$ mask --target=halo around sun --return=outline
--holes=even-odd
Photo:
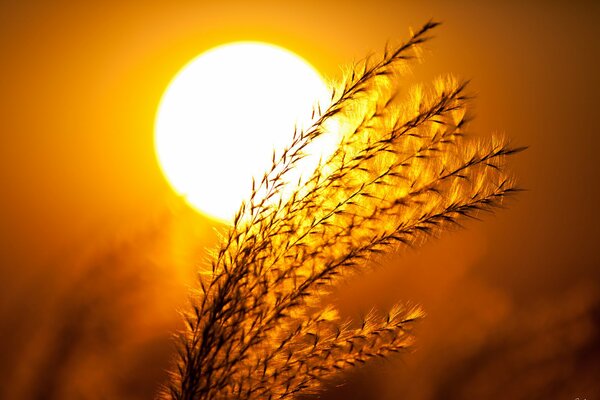
[[[290,142],[295,126],[307,127],[315,104],[327,105],[329,91],[321,76],[308,62],[288,50],[269,44],[257,42],[236,42],[214,48],[200,55],[183,67],[169,84],[160,102],[155,122],[155,148],[162,171],[173,188],[194,208],[214,218],[226,222],[232,219],[242,200],[250,195],[252,176],[258,179],[271,166],[273,149],[283,149]],[[333,150],[333,142],[319,143],[317,153],[301,167],[308,172],[316,167],[318,158]]]

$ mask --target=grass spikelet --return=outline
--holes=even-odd
[[[428,40],[437,23],[430,21],[395,49],[387,48],[381,57],[356,64],[333,92],[328,109],[316,108],[312,127],[295,132],[289,147],[274,157],[270,170],[252,184],[252,192],[235,217],[232,225],[212,259],[212,273],[201,282],[202,291],[193,302],[192,311],[185,316],[187,328],[181,336],[177,367],[162,397],[166,399],[282,399],[316,391],[323,380],[346,369],[403,350],[412,343],[411,325],[423,315],[419,308],[396,306],[385,316],[370,312],[358,327],[341,320],[335,309],[322,303],[322,297],[344,274],[359,272],[366,260],[399,245],[410,245],[455,223],[500,205],[505,197],[519,190],[505,171],[506,158],[519,151],[498,138],[479,143],[465,137],[465,127],[469,121],[467,83],[448,76],[410,91],[401,90],[398,78],[406,63],[418,56],[419,46]],[[342,131],[338,149],[294,189],[286,179],[304,156],[305,148],[333,126]]]

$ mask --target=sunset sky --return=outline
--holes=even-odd
[[[600,290],[599,227],[600,137],[598,127],[600,45],[600,4],[592,1],[500,2],[494,6],[475,1],[444,2],[362,1],[197,1],[165,2],[67,1],[47,2],[3,1],[0,6],[0,283],[0,399],[105,398],[150,399],[164,377],[172,356],[171,333],[180,326],[177,311],[183,307],[197,267],[203,265],[223,226],[189,209],[173,192],[158,166],[153,140],[154,118],[160,99],[170,80],[184,64],[207,49],[232,41],[257,40],[279,45],[301,55],[332,82],[340,77],[342,67],[406,38],[410,29],[433,19],[443,22],[406,82],[426,82],[446,72],[471,80],[471,91],[475,93],[473,135],[505,134],[515,146],[530,146],[511,161],[511,169],[525,191],[506,203],[507,208],[465,223],[465,229],[448,232],[417,249],[404,250],[380,260],[380,267],[367,278],[342,285],[334,300],[350,317],[360,317],[373,306],[385,308],[399,300],[422,305],[429,316],[420,323],[415,351],[346,376],[330,385],[323,399],[464,399],[596,398],[600,396]]]

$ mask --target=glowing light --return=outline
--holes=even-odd
[[[237,42],[218,47],[203,53],[185,66],[170,83],[160,102],[155,125],[155,149],[163,172],[173,188],[194,208],[222,221],[230,221],[244,198],[250,194],[252,176],[259,180],[271,164],[273,149],[281,149],[289,144],[296,123],[300,126],[307,126],[316,100],[326,106],[329,92],[319,73],[309,64],[294,53],[276,46],[257,42]],[[312,145],[320,150],[312,158],[304,163],[302,169],[308,171],[315,168],[318,158],[333,150],[335,142],[330,137]]]

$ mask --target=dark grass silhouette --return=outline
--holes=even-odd
[[[280,399],[316,392],[323,381],[351,367],[401,351],[412,344],[411,325],[424,315],[420,308],[396,305],[385,316],[372,312],[358,326],[341,320],[334,308],[324,303],[323,295],[347,274],[359,272],[367,260],[400,245],[412,245],[468,217],[501,205],[505,197],[519,191],[505,170],[506,157],[521,151],[494,137],[480,142],[465,137],[465,127],[469,120],[467,83],[447,76],[427,86],[404,92],[399,83],[403,67],[418,56],[419,47],[439,23],[429,22],[396,49],[387,49],[379,59],[368,59],[354,66],[331,96],[331,105],[323,110],[316,106],[313,126],[295,132],[289,147],[273,157],[272,167],[253,186],[248,200],[242,204],[230,228],[211,258],[212,271],[200,279],[200,290],[193,297],[191,311],[185,314],[186,330],[181,334],[177,364],[161,397],[167,399]],[[338,149],[299,185],[289,177],[304,157],[307,146],[334,129],[342,132]]]

